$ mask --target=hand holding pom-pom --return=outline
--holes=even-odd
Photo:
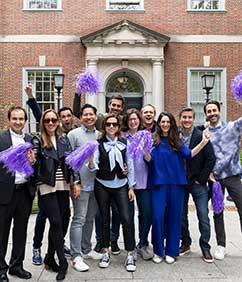
[[[231,90],[233,93],[234,99],[240,104],[242,104],[242,71],[240,71],[240,73],[236,76],[235,77],[232,82],[231,85]]]

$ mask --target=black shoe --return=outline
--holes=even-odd
[[[64,262],[61,264],[60,265],[59,271],[56,277],[56,280],[59,281],[60,281],[65,279],[66,272],[67,274],[68,264],[66,260],[65,262]]]
[[[16,276],[22,279],[30,279],[32,278],[32,274],[31,273],[27,271],[22,268],[18,269],[10,268],[9,270],[9,274],[12,275]]]
[[[210,263],[214,262],[214,259],[210,252],[210,250],[202,250],[203,258],[204,261],[208,263]]]
[[[111,250],[112,254],[117,255],[121,252],[121,251],[118,245],[117,241],[111,241]]]
[[[8,277],[6,273],[2,273],[1,275],[0,273],[0,282],[9,282],[9,281]]]
[[[191,250],[190,246],[185,245],[181,245],[179,249],[179,255],[182,256],[190,252]]]
[[[60,269],[59,265],[56,262],[54,258],[54,257],[49,256],[47,253],[44,259],[44,262],[46,270],[52,270],[54,272],[58,273]]]
[[[96,245],[94,249],[94,251],[98,252],[96,253],[101,253],[102,249],[103,249],[101,243],[101,241],[97,241]]]

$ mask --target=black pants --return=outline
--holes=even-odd
[[[26,187],[19,190],[15,190],[12,198],[10,203],[6,205],[0,205],[0,273],[6,273],[9,268],[15,269],[19,269],[23,267],[23,262],[25,255],[25,250],[27,234],[27,227],[29,218],[31,211],[33,199],[31,197]],[[5,260],[8,244],[10,229],[12,220],[13,220],[12,241],[12,249],[9,267]]]
[[[36,219],[34,232],[33,243],[33,248],[37,249],[41,248],[45,227],[47,216],[45,212],[43,206],[43,202],[38,192],[38,206],[39,210]],[[65,238],[68,229],[70,218],[70,209],[68,209],[67,208],[66,213],[63,217],[63,234]]]
[[[123,229],[124,244],[127,251],[133,251],[135,246],[134,247],[133,232],[129,212],[129,201],[128,196],[127,185],[120,188],[109,188],[104,186],[96,180],[95,182],[95,195],[99,208],[101,216],[102,228],[101,236],[102,240],[102,245],[104,248],[108,248],[110,244],[110,213],[111,199],[114,201],[117,207]]]
[[[55,251],[56,251],[59,261],[61,266],[66,260],[64,254],[64,235],[63,220],[68,210],[70,209],[69,204],[69,191],[56,191],[58,192],[51,193],[41,196],[40,196],[42,200],[44,212],[45,212],[50,223],[50,227],[48,237],[48,250],[47,252],[50,257],[54,257]]]
[[[228,177],[227,178],[220,180],[219,181],[222,187],[224,194],[226,188],[228,192],[235,204],[238,210],[240,221],[241,231],[242,233],[242,186],[241,179],[239,175]],[[224,222],[224,212],[222,212],[218,214],[214,214],[214,221],[215,229],[217,244],[224,247],[226,246],[226,236]]]

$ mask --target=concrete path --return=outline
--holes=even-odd
[[[131,281],[135,282],[148,281],[152,281],[175,282],[179,281],[186,282],[203,282],[207,281],[216,282],[237,282],[242,281],[242,236],[239,223],[239,218],[233,203],[226,201],[226,210],[225,217],[227,236],[227,255],[223,261],[216,260],[214,263],[210,264],[203,262],[198,242],[199,238],[199,234],[197,224],[196,213],[192,201],[190,203],[190,228],[193,241],[192,248],[192,252],[178,259],[173,265],[169,265],[164,262],[160,264],[155,264],[151,261],[144,261],[138,256],[137,269],[135,273],[129,273],[124,269],[125,251],[122,251],[120,255],[116,256],[112,256],[112,262],[108,269],[99,269],[97,261],[86,260],[91,269],[87,272],[82,273],[76,272],[70,265],[65,281],[91,281],[126,282]],[[28,230],[28,239],[26,249],[25,269],[29,270],[33,274],[33,278],[28,281],[55,281],[56,274],[45,270],[43,266],[35,266],[31,264],[32,252],[32,240],[36,215],[31,215]],[[212,227],[212,237],[211,239],[212,253],[216,245],[214,234],[214,229],[213,225],[212,212],[210,212],[210,216]],[[45,254],[47,242],[47,227],[41,254]],[[19,281],[21,280],[9,275],[10,281]],[[120,245],[123,249],[123,239],[121,236],[120,241]],[[11,241],[8,250],[8,257],[11,250]],[[137,215],[136,217],[136,228],[137,226]],[[93,247],[95,243],[93,236]]]

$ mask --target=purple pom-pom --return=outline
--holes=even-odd
[[[82,72],[78,74],[77,75],[75,80],[76,92],[78,94],[98,94],[98,92],[100,85],[98,78],[93,75],[89,70],[84,71],[86,72]]]
[[[234,97],[236,101],[241,102],[242,100],[242,71],[240,71],[240,73],[236,76],[235,77],[233,80],[231,84],[231,90],[233,93]]]
[[[144,148],[146,148],[146,150],[149,154],[151,152],[152,148],[153,141],[151,133],[147,130],[140,130],[134,135],[131,141],[128,145],[127,152],[131,157],[131,158],[136,159],[141,155],[143,156],[144,152]]]
[[[98,146],[98,143],[96,142],[92,142],[90,141],[84,145],[79,147],[66,157],[66,161],[65,159],[66,164],[74,170],[78,172],[85,162],[87,160],[93,155]]]
[[[212,190],[212,202],[214,214],[215,213],[217,214],[223,211],[224,207],[224,198],[221,185],[218,181],[217,181],[213,183]]]
[[[33,148],[32,144],[28,142],[23,143],[25,144],[21,144],[14,147],[12,146],[6,150],[1,152],[0,155],[0,160],[6,168],[8,172],[13,173],[20,172],[18,173],[23,173],[28,177],[32,175],[34,171],[32,166],[28,160],[27,157],[27,152],[28,150]]]

